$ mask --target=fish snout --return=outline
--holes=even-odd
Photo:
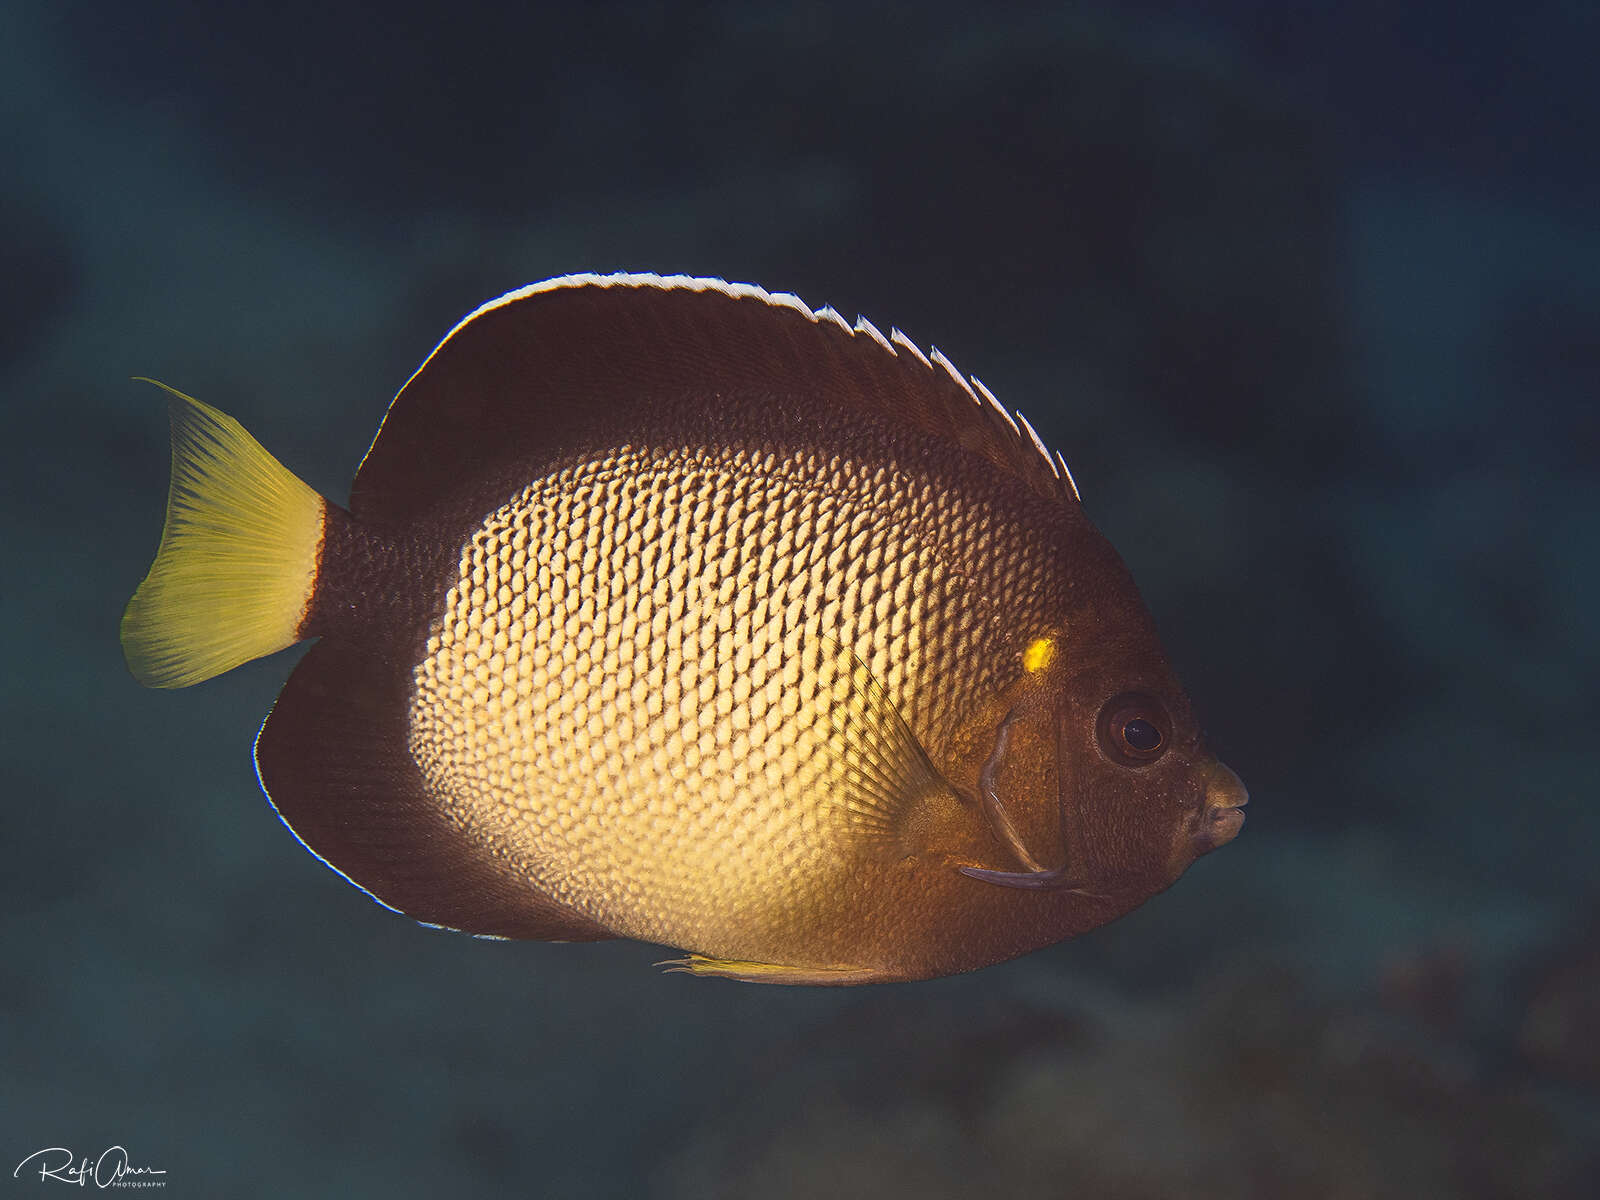
[[[1244,824],[1245,816],[1243,810],[1249,799],[1248,790],[1235,772],[1219,761],[1212,761],[1205,785],[1203,807],[1198,824],[1192,838],[1197,853],[1203,854],[1234,839]]]

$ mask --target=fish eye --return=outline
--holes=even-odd
[[[1142,717],[1135,717],[1123,725],[1121,733],[1123,742],[1136,753],[1151,754],[1159,750],[1164,739],[1159,729],[1150,721]]]
[[[1115,762],[1127,766],[1143,766],[1155,761],[1165,752],[1170,736],[1170,722],[1163,706],[1153,697],[1140,693],[1126,693],[1113,698],[1103,706],[1097,724],[1097,734],[1102,751]]]

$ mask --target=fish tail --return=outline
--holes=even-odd
[[[278,462],[235,419],[158,381],[142,379],[169,392],[172,435],[172,469],[163,535],[153,564],[128,604],[121,621],[121,642],[131,674],[148,687],[183,687],[206,680],[250,660],[287,648],[298,640],[314,592],[328,506],[321,496]]]

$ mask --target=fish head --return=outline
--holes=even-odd
[[[1242,828],[1248,793],[1239,777],[1206,748],[1187,697],[1170,677],[1090,682],[1058,709],[1057,785],[1064,826],[1093,890],[1108,893],[1159,890],[1173,882],[1200,856],[1232,840]]]
[[[1097,898],[1137,902],[1170,885],[1200,856],[1232,840],[1243,826],[1248,793],[1238,776],[1207,749],[1188,698],[1167,665],[1151,630],[1137,628],[1096,651],[1080,645],[1070,659],[1064,651],[1065,633],[1031,638],[1021,652],[1022,675],[991,712],[991,749],[978,773],[978,792],[997,852],[1010,861],[1006,867],[961,866],[962,873],[998,885],[1037,890],[1065,890]]]

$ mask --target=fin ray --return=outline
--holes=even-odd
[[[953,793],[890,697],[862,660],[838,641],[824,635],[819,638],[821,653],[819,685],[832,733],[829,749],[832,768],[833,799],[856,834],[901,849],[905,821],[917,803],[939,793]]]
[[[683,958],[668,960],[655,964],[666,969],[663,973],[685,973],[700,977],[715,977],[747,982],[797,986],[845,986],[882,981],[886,977],[881,970],[848,966],[804,967],[744,960],[726,960],[693,953]]]
[[[158,381],[144,379],[169,393],[172,434],[172,467],[164,529],[155,560],[127,606],[121,624],[121,641],[129,668],[140,682],[155,687],[185,687],[294,644],[315,586],[325,510],[324,499],[274,459],[235,419]]]

